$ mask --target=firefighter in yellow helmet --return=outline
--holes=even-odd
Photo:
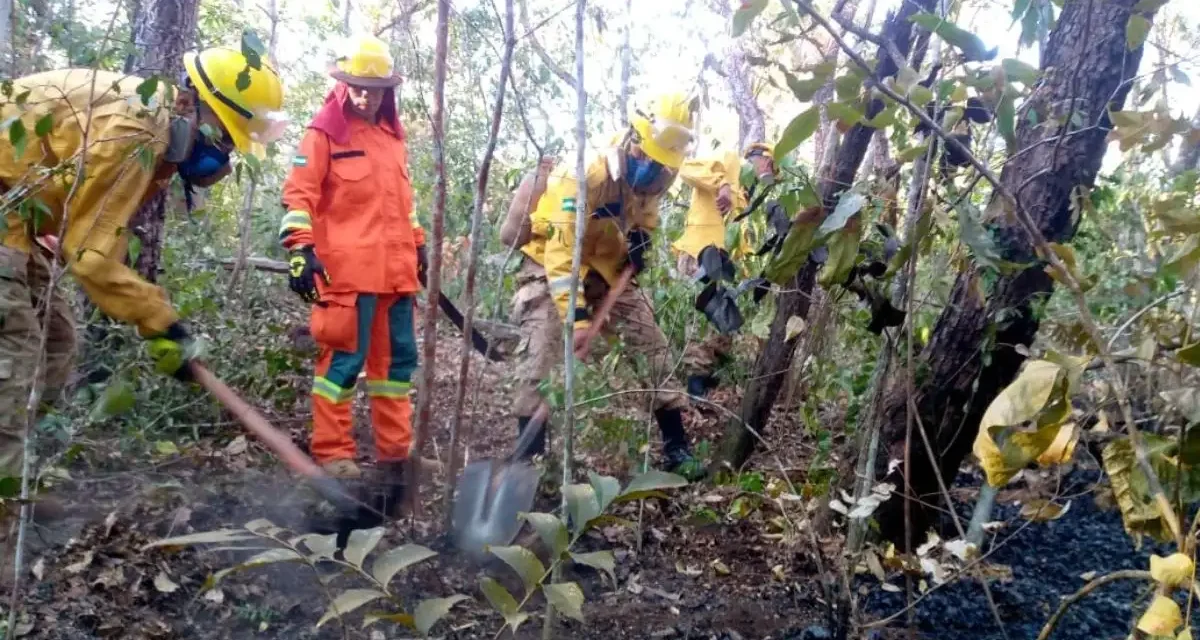
[[[172,93],[162,81],[150,93],[151,83],[126,74],[75,68],[35,74],[12,80],[12,95],[26,95],[25,101],[4,100],[0,108],[0,121],[24,123],[27,139],[0,135],[0,179],[6,204],[0,212],[0,478],[21,475],[24,428],[36,371],[45,374],[36,412],[56,401],[73,367],[76,345],[71,308],[58,290],[48,290],[52,260],[60,259],[98,309],[116,320],[133,324],[147,341],[159,372],[185,378],[189,369],[184,365],[195,349],[192,338],[162,290],[125,265],[130,217],[177,174],[185,185],[209,186],[229,173],[230,152],[255,152],[281,134],[287,122],[280,114],[284,94],[278,75],[265,61],[253,68],[238,49],[213,48],[185,54],[186,80]],[[46,331],[46,366],[38,368],[39,335]],[[48,248],[61,244],[61,252]]]
[[[688,343],[683,360],[690,395],[702,397],[714,383],[714,373],[720,361],[726,357],[732,346],[731,334],[741,327],[742,318],[736,304],[736,293],[722,286],[721,281],[735,279],[735,262],[751,253],[746,234],[740,234],[738,244],[730,251],[726,246],[726,222],[739,216],[751,205],[753,193],[763,192],[773,184],[777,171],[771,147],[763,143],[753,143],[747,147],[741,158],[735,151],[727,151],[719,157],[689,160],[680,167],[680,179],[693,188],[683,234],[672,246],[677,253],[677,266],[679,274],[706,284],[695,305],[708,317],[713,331],[702,340]],[[741,179],[744,159],[749,165],[753,180],[751,188],[744,188]]]
[[[693,140],[694,101],[682,93],[667,93],[657,98],[646,112],[635,112],[629,128],[586,171],[588,202],[576,203],[577,178],[568,170],[556,170],[519,188],[501,235],[507,245],[521,248],[522,255],[512,313],[522,335],[517,373],[518,385],[514,406],[519,433],[525,430],[541,401],[538,388],[562,359],[561,324],[567,318],[574,319],[578,341],[590,330],[591,314],[628,263],[640,273],[650,252],[651,234],[659,227],[659,200],[674,181]],[[644,358],[650,370],[642,372],[646,388],[654,389],[653,408],[663,439],[663,453],[667,468],[690,477],[699,477],[704,470],[693,457],[682,421],[682,410],[688,404],[680,385],[671,378],[674,364],[665,335],[658,326],[648,298],[635,284],[622,293],[601,332],[622,341],[628,354]],[[574,243],[582,240],[584,248],[576,308],[568,308]],[[575,238],[576,211],[581,205],[588,214],[584,239]],[[544,452],[545,438],[535,441],[530,455]],[[526,225],[523,216],[533,201],[537,203]],[[529,197],[534,190],[543,192],[538,199]]]

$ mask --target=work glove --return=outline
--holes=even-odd
[[[418,272],[418,278],[420,282],[424,283],[426,280],[428,269],[428,253],[426,247],[423,245],[416,247]]]
[[[732,187],[728,184],[723,184],[719,189],[715,203],[719,212],[723,215],[727,215],[732,209],[733,202]]]
[[[742,325],[744,320],[736,303],[736,293],[715,282],[711,282],[704,288],[695,301],[695,309],[702,311],[719,333],[726,335],[736,332]]]
[[[635,275],[640,274],[645,268],[645,253],[650,247],[651,240],[649,233],[642,229],[636,228],[629,231],[627,235],[629,263],[633,265]]]
[[[322,264],[316,256],[312,246],[305,246],[290,251],[289,264],[289,287],[295,292],[306,302],[315,304],[319,299],[319,295],[316,285],[316,275],[320,275],[326,284],[330,282]]]
[[[701,282],[728,280],[733,282],[735,275],[735,267],[731,260],[728,252],[714,245],[708,245],[699,252],[698,262],[704,275],[700,278]]]
[[[174,377],[179,380],[186,382],[192,382],[193,378],[189,362],[198,355],[199,345],[182,322],[177,321],[168,327],[165,333],[150,337],[147,344],[148,353],[153,361],[156,372]]]

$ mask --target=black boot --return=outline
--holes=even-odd
[[[376,471],[378,475],[375,483],[377,496],[372,507],[386,518],[397,518],[407,495],[407,484],[410,461],[387,461],[379,463]]]
[[[690,481],[698,480],[706,476],[706,471],[701,462],[692,455],[682,421],[682,412],[678,409],[659,409],[654,412],[663,440],[663,453],[666,470],[682,476]]]
[[[546,447],[546,430],[543,428],[530,445],[527,451],[521,457],[527,459],[537,455],[544,455]],[[518,419],[518,440],[524,434],[532,418],[531,416],[520,416]]]
[[[716,386],[712,376],[700,374],[688,376],[687,385],[687,394],[695,398],[701,398],[705,397],[709,389]]]

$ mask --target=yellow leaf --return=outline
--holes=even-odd
[[[1195,567],[1191,557],[1183,553],[1177,552],[1165,558],[1153,554],[1150,559],[1150,572],[1153,578],[1168,587],[1173,588],[1191,582]]]
[[[790,342],[802,332],[803,332],[806,326],[805,320],[799,316],[794,316],[789,318],[786,325],[786,334],[785,341]]]
[[[1024,466],[1037,459],[1056,441],[1060,434],[1060,424],[1070,416],[1070,407],[1066,393],[1069,386],[1068,370],[1056,363],[1046,360],[1032,360],[1027,362],[1016,380],[1002,391],[989,406],[981,422],[981,427],[974,442],[973,451],[983,466],[989,485],[999,487],[1008,483]],[[1023,430],[1018,427],[1032,421],[1037,427],[1032,430]]]
[[[1164,541],[1169,539],[1169,530],[1156,503],[1142,492],[1137,490],[1135,486],[1144,486],[1145,480],[1136,466],[1136,461],[1132,446],[1127,437],[1109,443],[1102,452],[1102,460],[1105,472],[1110,479],[1113,495],[1121,512],[1123,523],[1127,532],[1134,535],[1147,534]]]
[[[1031,500],[1024,504],[1020,512],[1021,517],[1036,522],[1042,522],[1054,520],[1062,517],[1069,510],[1071,503],[1070,501],[1062,505],[1045,500],[1038,499]]]
[[[1175,631],[1183,622],[1182,614],[1178,605],[1168,597],[1158,594],[1137,623],[1137,629],[1150,635],[1157,636],[1167,636],[1174,635]]]
[[[1050,402],[1063,372],[1059,365],[1045,360],[1032,360],[1027,362],[1016,380],[1002,391],[989,406],[982,419],[981,427],[985,429],[997,426],[1012,426],[1033,420]]]
[[[1176,636],[1176,640],[1192,640],[1192,635],[1190,627],[1186,627]]]
[[[1042,466],[1049,466],[1068,462],[1071,458],[1079,436],[1079,430],[1073,422],[1060,426],[1054,441],[1037,457],[1038,464]]]

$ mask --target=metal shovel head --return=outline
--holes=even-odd
[[[505,463],[485,460],[469,464],[463,471],[458,482],[452,520],[456,545],[465,552],[478,558],[486,553],[488,545],[501,546],[511,544],[523,525],[517,514],[531,510],[534,501],[540,474],[532,464],[522,461]]]

